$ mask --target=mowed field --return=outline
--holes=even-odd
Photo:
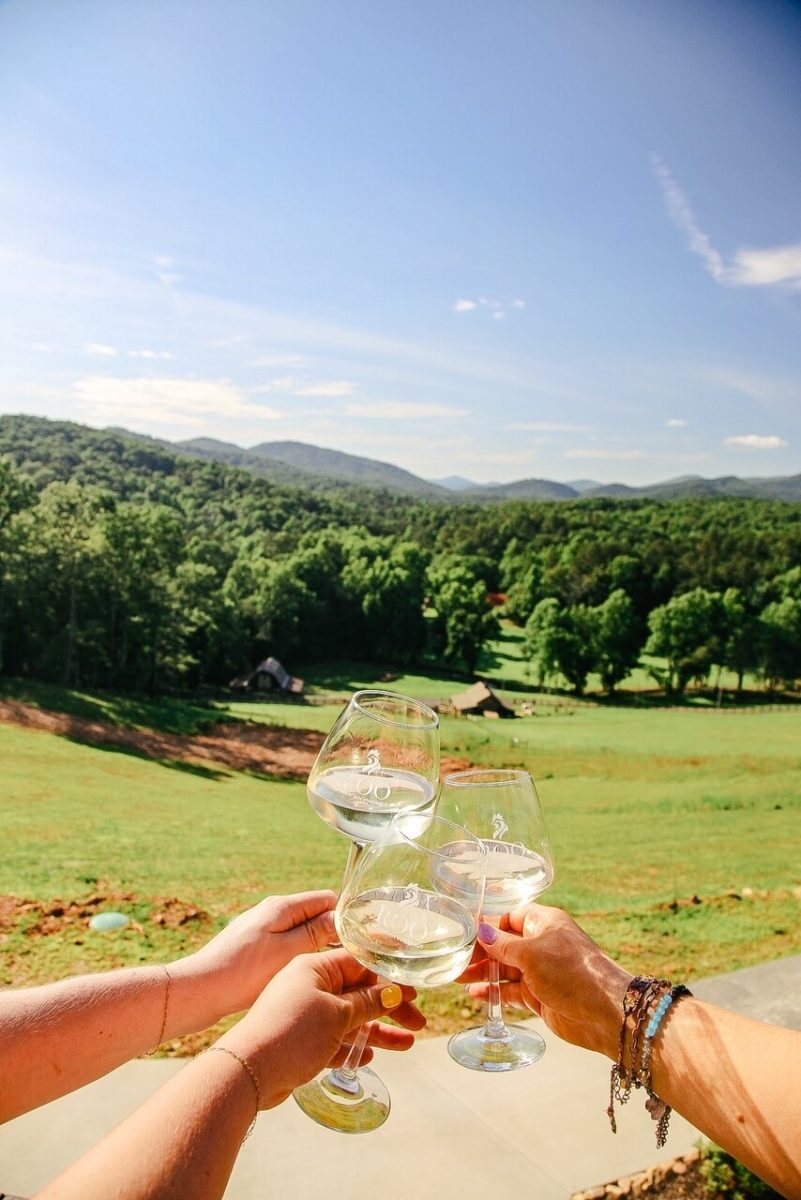
[[[630,967],[687,980],[801,951],[801,708],[778,711],[651,710],[543,703],[530,716],[508,721],[442,719],[442,752],[478,764],[527,767],[537,782],[551,829],[558,879],[544,900],[567,907],[598,940]],[[0,982],[13,985],[126,963],[162,961],[202,943],[234,913],[267,893],[339,885],[347,844],[311,813],[302,784],[194,762],[152,760],[122,749],[89,745],[5,723],[0,726]],[[327,729],[338,710],[337,705],[237,705],[235,715],[295,728]],[[455,985],[424,997],[434,1033],[470,1020],[474,1006]],[[110,935],[88,931],[88,916],[102,908],[120,909],[134,918],[128,929]]]

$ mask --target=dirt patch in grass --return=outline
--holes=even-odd
[[[105,722],[39,708],[14,700],[2,700],[0,704],[0,721],[69,738],[85,744],[116,747],[156,761],[181,761],[222,765],[232,770],[305,781],[325,736],[314,730],[294,729],[242,722],[218,723],[206,734],[184,736],[151,730],[120,727]],[[457,757],[446,757],[441,764],[442,774],[471,767],[470,760]]]
[[[128,910],[143,903],[143,898],[134,893],[94,893],[83,899],[68,900],[54,899],[43,901],[24,899],[12,894],[0,895],[0,946],[11,931],[23,928],[26,938],[38,939],[70,932],[89,930],[91,918],[102,912]],[[164,897],[146,903],[153,908],[148,919],[154,924],[164,928],[179,929],[191,923],[203,924],[209,921],[209,915],[204,910],[173,897]],[[130,916],[129,926],[140,933],[144,932],[143,924]]]

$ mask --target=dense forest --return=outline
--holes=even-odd
[[[221,463],[183,456],[164,445],[120,433],[21,416],[0,418],[0,672],[88,685],[152,691],[223,683],[271,652],[291,665],[348,657],[393,665],[443,661],[470,674],[497,618],[491,599],[505,598],[502,612],[525,627],[527,649],[543,681],[559,674],[579,693],[595,670],[612,692],[646,651],[666,663],[658,679],[674,695],[719,667],[759,673],[771,687],[801,678],[801,504],[751,499],[444,502],[328,480],[298,489]]]

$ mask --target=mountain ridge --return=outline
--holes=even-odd
[[[98,432],[134,440],[176,454],[236,467],[271,483],[308,490],[331,484],[384,490],[391,493],[453,504],[484,502],[493,503],[516,499],[560,501],[603,499],[653,499],[756,498],[794,502],[801,501],[801,475],[752,477],[729,475],[709,478],[691,474],[643,486],[582,480],[567,483],[532,477],[505,483],[478,484],[458,476],[429,481],[388,463],[296,441],[265,442],[249,448],[212,438],[198,437],[177,442],[113,427]],[[60,425],[91,429],[76,422],[56,422],[44,418],[10,414],[0,417],[0,424],[21,419],[45,429]]]

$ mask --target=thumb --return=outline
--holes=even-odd
[[[336,930],[332,911],[326,911],[319,914],[307,922],[305,928],[307,936],[311,941],[313,950],[321,950],[328,946],[338,943],[338,935]]]
[[[525,940],[518,935],[501,930],[494,926],[482,921],[479,926],[478,940],[489,956],[501,962],[515,967],[522,971],[525,965],[526,957]]]

